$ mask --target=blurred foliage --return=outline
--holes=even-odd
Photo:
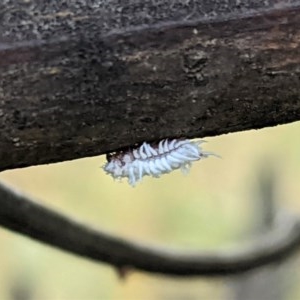
[[[101,167],[105,161],[104,157],[96,157],[61,163],[8,171],[0,174],[1,180],[30,195],[49,206],[94,226],[123,237],[144,242],[148,244],[160,244],[183,249],[218,249],[237,244],[246,238],[248,229],[255,217],[254,198],[258,170],[271,163],[277,179],[276,196],[280,206],[300,213],[300,187],[298,183],[300,178],[300,122],[271,128],[225,135],[205,139],[209,142],[204,145],[205,150],[212,151],[220,155],[221,159],[212,157],[194,164],[188,176],[184,176],[178,171],[158,179],[145,177],[142,183],[135,188],[130,187],[125,181],[121,183],[115,182],[102,171]],[[3,229],[0,229],[1,250],[0,255],[0,299],[18,299],[22,300],[41,299],[182,299],[228,299],[230,294],[228,280],[197,278],[175,278],[132,272],[125,281],[121,281],[113,268],[103,264],[98,264],[60,251]],[[297,263],[293,275],[289,282],[288,299],[300,299],[300,290],[296,283],[299,278],[296,272]]]

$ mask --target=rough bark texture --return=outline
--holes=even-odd
[[[33,1],[6,0],[0,6],[0,170],[65,160],[100,154],[145,141],[157,140],[168,137],[199,137],[268,126],[300,120],[300,0],[263,1],[259,0],[195,0],[153,1],[137,0],[119,1],[115,0]]]

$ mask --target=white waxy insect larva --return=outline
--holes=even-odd
[[[153,156],[153,154],[151,150],[153,148],[148,144],[146,145],[147,149],[147,153],[149,157]]]
[[[176,140],[173,140],[170,142],[169,149],[172,150],[175,148]]]
[[[197,156],[199,155],[199,152],[197,147],[195,147],[195,145],[188,144],[184,144],[183,147],[183,148],[188,149]]]
[[[153,161],[154,160],[150,160],[149,163],[149,168],[153,175],[159,175],[160,172],[157,170]]]
[[[151,157],[152,156],[151,149],[150,151],[151,146],[149,144],[145,144],[145,151],[148,157]]]
[[[167,155],[167,160],[171,161],[175,163],[182,163],[182,160],[178,158],[176,158],[176,155],[175,157],[172,151],[171,153]]]
[[[155,163],[156,167],[161,171],[159,172],[165,172],[165,168],[162,163],[160,159],[156,160],[155,159]]]
[[[139,159],[140,157],[140,156],[137,150],[135,149],[134,148],[133,153],[134,158],[135,158]]]
[[[149,149],[153,156],[157,156],[158,154],[158,153],[154,148],[149,145]]]
[[[165,171],[165,169],[160,162],[157,161],[155,165],[157,168],[159,172],[159,174],[163,174]]]
[[[191,163],[186,163],[188,164],[183,165],[181,168],[182,173],[185,175],[188,173],[191,166]]]
[[[143,165],[141,161],[137,161],[138,175],[138,180],[141,180],[143,176]]]
[[[147,175],[151,175],[150,166],[149,167],[149,162],[143,164],[144,173]]]
[[[116,179],[127,178],[130,185],[135,186],[142,178],[147,175],[155,177],[159,177],[164,174],[169,173],[174,170],[180,169],[185,173],[188,171],[193,161],[199,160],[215,154],[210,152],[203,152],[200,145],[204,141],[192,141],[180,139],[174,139],[170,140],[166,139],[156,143],[151,144],[144,142],[141,146],[131,149],[123,150],[107,156],[108,161],[103,168],[107,174],[109,174]]]
[[[128,171],[129,173],[129,178],[135,179],[134,170],[132,165],[131,168],[130,166]]]
[[[141,151],[145,151],[144,152],[146,156],[146,158],[150,156],[151,156],[151,154],[148,148],[148,144],[147,146],[146,142],[144,142],[141,147]]]
[[[142,159],[146,159],[147,157],[147,155],[144,151],[144,144],[143,144],[138,151],[138,152],[140,155]]]
[[[164,140],[163,140],[159,142],[158,149],[159,154],[163,154],[164,153],[164,149],[163,144]]]
[[[169,144],[168,139],[166,139],[163,145],[163,149],[165,153],[169,152],[169,148],[168,144],[168,142]]]
[[[186,155],[184,155],[178,152],[174,152],[172,155],[172,156],[181,160],[182,161],[190,160],[191,158],[190,156]]]
[[[172,169],[169,163],[167,162],[166,157],[162,156],[164,157],[161,157],[160,161],[162,165],[165,169],[166,170],[165,173],[173,171],[172,170]]]
[[[180,140],[176,142],[176,147],[179,148],[181,146],[186,144],[190,142],[189,140]],[[195,143],[197,143],[196,141]]]

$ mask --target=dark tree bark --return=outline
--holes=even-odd
[[[97,1],[45,1],[27,1],[9,0],[0,5],[0,170],[38,164],[54,162],[100,154],[137,143],[171,137],[200,137],[268,126],[300,120],[300,0],[281,0],[265,1],[255,0],[233,1],[226,0],[212,1],[165,1],[119,1],[115,0]]]

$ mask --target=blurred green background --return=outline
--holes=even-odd
[[[176,171],[159,179],[147,177],[135,188],[130,187],[126,181],[120,183],[105,175],[101,167],[105,161],[104,156],[3,172],[0,176],[2,181],[30,195],[54,209],[73,216],[82,221],[122,237],[144,242],[148,244],[160,244],[181,249],[221,249],[240,243],[248,237],[257,215],[256,188],[260,170],[271,167],[276,176],[276,197],[279,207],[300,212],[300,122],[292,124],[259,130],[225,135],[207,139],[204,149],[219,154],[221,159],[213,157],[194,163],[189,174],[185,176]],[[8,231],[0,229],[0,299],[142,299],[236,299],[235,287],[240,277],[214,278],[175,278],[131,272],[125,281],[119,279],[114,269],[107,265],[99,264],[68,254]],[[282,285],[279,295],[271,299],[300,299],[299,276],[298,271],[300,264],[297,257],[291,262],[287,262],[280,281]],[[271,266],[272,270],[282,267]]]

